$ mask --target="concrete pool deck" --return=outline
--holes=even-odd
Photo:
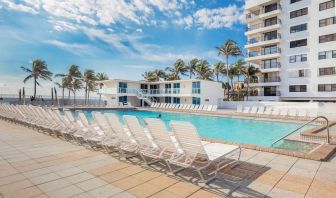
[[[197,183],[197,177],[188,172],[176,176],[166,175],[159,165],[151,167],[120,160],[116,158],[98,151],[89,150],[84,147],[71,144],[60,139],[43,134],[27,128],[0,120],[0,197],[312,197],[336,197],[336,154],[327,162],[322,162],[302,159],[276,154],[247,149],[243,149],[241,158],[243,162],[234,168],[225,170],[220,179],[216,180],[207,186]]]

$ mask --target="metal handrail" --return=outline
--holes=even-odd
[[[330,142],[329,131],[329,120],[324,116],[319,116],[315,118],[308,122],[291,132],[277,140],[272,143],[271,146],[274,147],[272,146],[285,138],[301,129],[311,123],[320,118],[325,119],[327,123],[327,144],[331,143]]]

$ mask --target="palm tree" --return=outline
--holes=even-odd
[[[83,80],[85,84],[85,104],[87,104],[88,98],[88,92],[90,91],[89,89],[89,85],[93,86],[93,85],[96,80],[96,76],[94,71],[90,69],[86,69],[84,72],[83,76]]]
[[[250,83],[252,79],[256,78],[257,75],[261,73],[262,72],[258,69],[260,68],[255,68],[254,66],[250,65],[247,67],[245,67],[243,71],[242,72],[242,73],[245,77],[247,85],[247,99],[248,101],[249,89],[249,83]]]
[[[30,79],[33,78],[34,82],[34,100],[36,97],[36,87],[37,85],[40,86],[40,84],[38,81],[38,79],[49,80],[47,81],[52,81],[51,76],[52,78],[52,72],[49,71],[47,65],[45,61],[38,59],[33,61],[31,68],[29,68],[21,66],[21,69],[30,74],[22,81],[25,83]]]
[[[240,76],[243,75],[244,71],[246,70],[245,65],[245,61],[244,63],[243,59],[239,59],[234,65],[233,67],[234,71],[233,70],[234,75],[236,75],[238,79],[238,85],[240,82]],[[238,100],[240,97],[240,90],[238,86]]]
[[[97,73],[96,75],[97,81],[100,81],[109,80],[109,78],[107,74],[105,73]],[[99,105],[101,102],[101,93],[99,93]],[[99,88],[102,89],[103,83],[99,83]]]
[[[214,69],[214,73],[216,76],[216,81],[219,81],[219,77],[221,73],[222,74],[225,68],[225,64],[224,63],[220,61],[221,62],[219,62],[215,64],[214,63],[214,67],[213,71]]]
[[[70,87],[71,81],[70,83],[69,78],[65,77],[64,76],[61,80],[61,82],[57,82],[55,83],[58,87],[62,89],[62,100],[64,106],[64,95],[65,89]]]
[[[213,71],[210,65],[209,64],[206,60],[200,60],[196,67],[195,71],[196,71],[198,77],[197,77],[198,79],[207,80],[212,80],[213,75]]]
[[[172,67],[167,67],[166,70],[170,72],[170,79],[173,80],[180,80],[180,75],[186,75],[186,73],[188,70],[183,60],[182,59],[178,59],[174,64],[174,66]]]
[[[197,58],[195,58],[191,59],[187,66],[186,67],[189,72],[189,78],[191,79],[194,74],[195,74],[195,70],[197,65],[199,61]]]
[[[71,89],[72,87],[72,91],[74,95],[73,102],[74,100],[74,107],[76,104],[76,91],[82,88],[83,87],[82,82],[82,80],[78,78],[74,78],[71,84],[72,84]]]
[[[159,69],[155,69],[157,70],[145,72],[142,76],[143,76],[145,80],[150,82],[159,81],[160,78],[166,78],[167,76],[166,74],[163,70]]]
[[[218,50],[218,55],[221,55],[225,57],[226,59],[226,69],[228,72],[230,68],[229,63],[229,57],[232,56],[238,56],[242,55],[242,52],[240,46],[233,40],[229,39],[221,46],[215,48]],[[229,77],[230,76],[226,75],[227,79],[228,84],[229,82]]]

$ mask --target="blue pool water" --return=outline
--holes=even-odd
[[[247,144],[251,144],[269,147],[273,142],[299,127],[300,124],[284,122],[269,121],[265,121],[246,119],[231,118],[214,116],[206,116],[181,113],[172,113],[153,111],[127,110],[99,110],[100,112],[107,113],[113,113],[117,114],[123,123],[122,115],[134,115],[141,119],[142,124],[144,118],[150,118],[157,117],[161,113],[162,117],[161,118],[166,124],[168,130],[170,130],[169,123],[171,120],[186,121],[193,123],[196,127],[199,134],[203,137]],[[92,119],[91,111],[85,111],[86,116],[90,119]],[[304,130],[308,129],[313,126],[307,126]]]

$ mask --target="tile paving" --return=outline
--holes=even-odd
[[[294,197],[324,198],[336,197],[336,155],[328,162],[320,162],[246,149],[241,154],[242,163],[232,169],[228,168],[223,170],[220,178],[208,185],[199,182],[194,173],[190,172],[182,172],[176,176],[164,173],[167,171],[164,166],[156,165],[149,167],[139,163],[139,161],[129,161],[121,160],[98,151],[93,151],[81,146],[75,145],[22,126],[16,125],[0,120],[0,197],[76,197],[80,198],[93,197],[161,197],[177,198],[186,197],[196,198],[205,197]],[[233,159],[236,154],[231,155]]]

